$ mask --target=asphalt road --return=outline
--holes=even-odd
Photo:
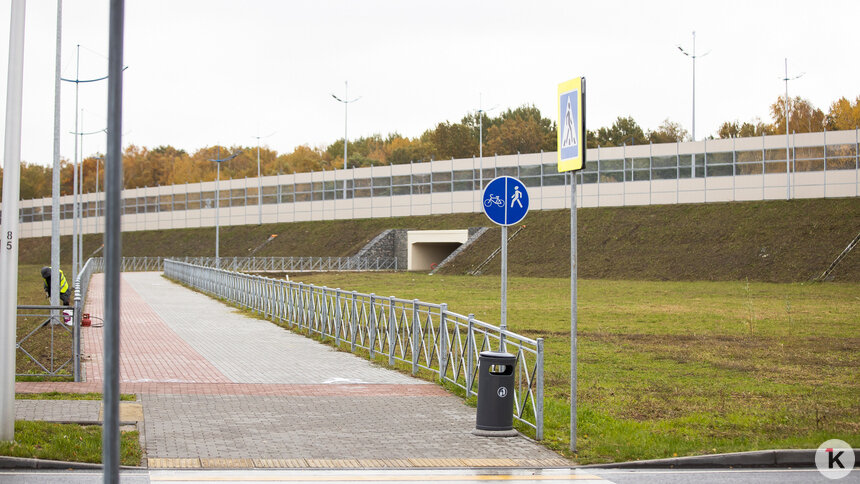
[[[592,469],[582,470],[560,469],[465,469],[433,470],[409,469],[405,470],[236,470],[174,471],[164,470],[142,471],[126,471],[121,474],[121,482],[129,484],[188,483],[216,482],[220,483],[283,482],[296,484],[305,483],[309,484],[354,482],[373,483],[418,483],[422,482],[471,483],[502,482],[513,484],[548,482],[572,482],[586,484],[624,484],[633,483],[656,484],[707,484],[711,483],[746,484],[784,483],[789,484],[828,483],[860,483],[860,471],[856,470],[846,477],[838,480],[830,480],[814,469],[758,469],[646,470]],[[32,471],[0,470],[0,483],[44,483],[79,484],[103,482],[101,473],[92,471]]]

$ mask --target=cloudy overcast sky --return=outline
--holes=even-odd
[[[860,96],[860,64],[855,60],[860,42],[855,26],[860,14],[859,1],[541,1],[355,0],[323,1],[130,0],[126,1],[123,145],[170,145],[190,151],[214,144],[254,146],[254,136],[267,136],[262,143],[282,153],[301,145],[324,146],[344,136],[344,109],[330,94],[342,96],[348,79],[350,98],[362,96],[349,110],[349,138],[395,132],[414,138],[445,119],[455,122],[480,106],[500,110],[532,103],[554,120],[557,83],[580,75],[588,78],[588,128],[610,125],[617,116],[632,116],[646,129],[655,128],[666,118],[691,128],[692,64],[676,47],[692,50],[692,31],[696,32],[697,59],[696,84],[696,133],[699,138],[715,133],[724,120],[769,119],[769,107],[784,91],[784,58],[788,58],[789,76],[805,74],[789,84],[790,96],[803,96],[826,111],[834,99]],[[29,1],[27,6],[22,160],[49,165],[52,154],[56,3],[49,0]],[[107,74],[108,1],[68,0],[63,2],[62,77],[76,78],[76,45],[80,45],[80,80]],[[82,131],[96,131],[106,126],[106,84],[81,84]],[[74,157],[74,85],[62,83],[62,157]],[[10,0],[0,0],[0,105],[5,113]],[[105,151],[104,134],[84,138],[84,155]]]

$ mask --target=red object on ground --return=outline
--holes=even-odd
[[[91,318],[89,313],[83,313],[82,316],[81,322],[81,326],[91,326],[92,323]]]

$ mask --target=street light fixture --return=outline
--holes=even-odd
[[[345,119],[344,152],[344,170],[347,170],[348,139],[347,132],[348,108],[348,104],[358,101],[362,97],[360,96],[350,101],[348,97],[348,81],[345,81],[345,97],[342,99],[332,93],[331,96],[336,100],[344,104],[345,112]],[[344,179],[344,200],[347,196],[347,183]]]
[[[218,147],[216,157],[215,159],[209,159],[209,161],[215,162],[217,166],[215,201],[216,215],[216,231],[215,254],[215,259],[216,269],[220,269],[219,242],[219,235],[220,229],[219,220],[220,198],[220,163],[234,159],[242,152],[238,151],[225,158],[220,158],[220,147]]]
[[[496,109],[498,106],[498,104],[487,110],[482,109],[482,96],[479,92],[479,108],[477,112],[479,116],[479,148],[480,170],[479,178],[480,182],[480,188],[483,189],[483,119],[484,115],[489,111]]]

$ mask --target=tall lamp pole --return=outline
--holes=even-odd
[[[260,147],[260,140],[263,138],[267,138],[275,134],[275,131],[265,136],[254,136],[257,140],[257,167],[258,189],[258,198],[259,220],[258,225],[262,225],[262,200],[261,196],[262,192],[261,177]]]
[[[788,92],[788,82],[802,77],[805,73],[802,73],[793,77],[788,77],[787,58],[785,58],[785,77],[782,79],[785,83],[784,114],[785,119],[786,141],[786,170],[787,176],[786,199],[790,199],[790,147],[789,128],[790,110]]]
[[[345,81],[345,97],[342,99],[332,93],[331,96],[336,100],[344,104],[345,112],[344,124],[345,128],[344,143],[344,171],[348,168],[347,164],[348,144],[347,128],[348,126],[348,104],[358,101],[362,97],[360,96],[350,101],[348,97],[348,81]],[[344,179],[344,200],[347,196],[347,183]]]
[[[220,269],[219,240],[219,234],[220,230],[219,219],[220,197],[220,163],[231,160],[237,157],[242,152],[236,152],[228,157],[224,158],[220,158],[220,147],[218,147],[216,157],[215,159],[209,159],[209,161],[216,162],[217,167],[215,201],[216,215],[216,231],[215,254],[216,269]]]
[[[76,133],[75,140],[75,158],[73,166],[73,252],[72,279],[76,278],[80,261],[78,260],[81,249],[78,247],[80,234],[77,233],[77,219],[79,215],[78,196],[79,189],[78,184],[77,158],[78,156],[78,139],[77,134],[79,131],[78,125],[79,101],[79,87],[81,83],[86,83],[95,82],[108,79],[108,76],[91,79],[79,79],[80,52],[80,46],[78,43],[76,53],[76,75],[75,79],[60,78],[62,81],[75,83],[75,124],[74,133]]]
[[[106,132],[106,128],[100,130],[88,132],[69,132],[76,136],[76,141],[75,146],[80,148],[80,157],[76,154],[80,161],[75,169],[75,175],[76,183],[74,203],[73,232],[75,233],[74,248],[76,251],[73,255],[73,260],[78,263],[73,265],[73,270],[76,274],[80,269],[83,264],[83,216],[82,212],[83,184],[83,136],[97,134]],[[81,128],[83,128],[83,122],[81,118]],[[81,201],[77,200],[80,194]],[[78,144],[78,137],[80,137],[80,141]]]
[[[710,51],[700,55],[696,56],[695,35],[695,31],[692,32],[693,42],[692,51],[688,52],[680,46],[676,46],[684,55],[690,57],[692,60],[692,141],[696,141],[696,127],[695,106],[696,94],[695,96],[696,58],[699,57],[703,57],[709,54]],[[695,154],[691,161],[691,177],[695,177]]]

